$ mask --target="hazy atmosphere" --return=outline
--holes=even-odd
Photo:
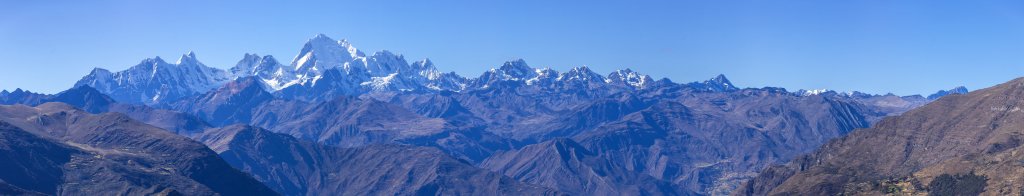
[[[1024,41],[1024,1],[509,1],[97,1],[10,1],[0,3],[0,181],[0,195],[210,195],[239,196],[400,195],[681,196],[876,195],[948,196],[1024,195]]]

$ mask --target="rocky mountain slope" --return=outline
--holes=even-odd
[[[967,195],[1014,195],[1022,193],[1021,174],[1024,170],[1021,160],[1021,131],[1024,126],[1019,119],[1024,118],[1020,108],[1022,103],[1020,97],[1024,97],[1024,77],[1003,84],[962,95],[946,96],[931,103],[898,116],[885,119],[870,128],[858,131],[829,143],[813,153],[795,159],[786,165],[769,168],[734,193],[740,195],[810,195],[912,193],[948,194],[958,192]]]
[[[773,89],[744,89],[729,93],[685,93],[677,95],[657,93],[642,96],[666,96],[651,102],[650,106],[574,136],[573,139],[597,154],[625,166],[633,171],[646,174],[702,193],[722,194],[730,191],[741,182],[753,176],[765,166],[784,161],[803,153],[809,152],[830,139],[844,135],[855,129],[869,126],[869,116],[884,114],[873,113],[862,105],[818,96],[808,97],[794,96],[786,92]]]
[[[264,183],[286,195],[555,195],[560,194],[555,191],[526,184],[498,174],[474,167],[467,163],[450,157],[438,150],[431,148],[396,145],[371,145],[355,148],[345,148],[333,147],[300,140],[287,135],[275,133],[251,126],[234,125],[210,130],[194,138],[199,141],[206,143],[234,166],[252,174]]]
[[[31,192],[52,195],[133,195],[156,194],[215,195],[277,195],[277,193],[245,174],[233,168],[202,144],[114,113],[91,114],[60,103],[47,103],[33,108],[24,105],[0,106],[0,155],[3,159],[0,178],[7,188],[2,190],[7,194]]]
[[[197,116],[215,125],[248,124],[264,128],[279,133],[284,133],[301,139],[335,146],[348,147],[364,146],[369,144],[398,143],[437,147],[458,158],[476,162],[480,161],[495,151],[513,149],[517,145],[514,141],[497,136],[477,127],[454,125],[445,119],[428,117],[415,113],[397,105],[372,99],[344,96],[321,102],[309,102],[273,97],[251,78],[243,78],[203,95],[162,106],[168,108]]]
[[[696,193],[686,191],[667,181],[657,179],[648,175],[631,171],[626,167],[615,161],[605,159],[594,152],[569,139],[556,139],[533,145],[527,146],[519,150],[501,153],[491,157],[482,163],[481,167],[490,169],[524,182],[541,185],[576,195],[695,195]]]

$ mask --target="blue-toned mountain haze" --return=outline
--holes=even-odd
[[[430,57],[442,71],[454,71],[462,75],[476,75],[509,59],[524,58],[536,67],[552,67],[559,71],[585,64],[600,73],[626,68],[677,81],[696,81],[719,74],[726,74],[738,85],[751,87],[776,86],[791,89],[829,89],[875,93],[926,94],[955,86],[986,87],[1019,76],[1024,70],[1024,3],[1017,1],[863,1],[777,2],[755,1],[612,1],[608,2],[538,1],[477,2],[469,1],[396,2],[392,1],[129,1],[107,0],[99,1],[0,1],[0,68],[0,89],[20,88],[53,94],[71,86],[80,76],[97,67],[120,71],[146,58],[160,56],[171,61],[184,52],[193,51],[209,66],[226,69],[249,53],[272,55],[285,62],[296,56],[294,47],[319,32],[337,39],[347,39],[367,52],[387,49],[406,55],[411,61]]]
[[[756,1],[489,2],[451,1],[409,2],[383,1],[102,1],[0,2],[0,129],[0,195],[677,195],[946,195],[1020,195],[1024,155],[1024,112],[1024,66],[1024,3],[1011,1],[953,2],[920,1],[806,2]]]

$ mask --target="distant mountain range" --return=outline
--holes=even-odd
[[[408,63],[404,57],[386,50],[367,55],[345,40],[336,41],[320,33],[305,43],[300,52],[288,65],[282,64],[270,55],[245,54],[235,66],[227,70],[223,70],[207,66],[199,61],[193,51],[183,55],[174,63],[169,63],[158,57],[147,59],[126,70],[115,72],[97,68],[77,82],[75,86],[87,85],[97,89],[122,103],[143,103],[148,105],[172,102],[182,98],[205,93],[238,78],[255,77],[265,90],[283,98],[310,101],[321,101],[340,96],[356,96],[379,92],[436,92],[445,91],[462,92],[486,89],[499,82],[521,81],[528,85],[548,91],[576,87],[607,90],[615,92],[639,90],[657,82],[650,77],[628,69],[618,70],[606,75],[597,74],[585,66],[574,68],[564,73],[548,69],[538,69],[530,67],[522,59],[506,62],[498,68],[489,70],[477,78],[467,78],[454,73],[439,71],[429,59]],[[706,81],[686,84],[698,89],[709,91],[730,91],[739,90],[723,74]],[[933,99],[952,93],[965,93],[967,88],[959,87],[948,91],[941,91],[926,98]],[[826,90],[810,91],[800,90],[796,94],[807,95],[830,92]]]
[[[522,60],[511,60],[474,78],[438,71],[429,59],[408,63],[403,56],[386,51],[366,55],[347,42],[318,35],[307,42],[287,66],[271,56],[248,54],[228,71],[209,67],[198,61],[194,53],[185,54],[173,64],[156,57],[116,73],[98,67],[66,91],[51,96],[20,90],[0,92],[0,102],[19,111],[0,114],[0,122],[10,122],[12,129],[39,130],[24,122],[43,108],[65,103],[64,110],[76,110],[82,116],[120,116],[125,118],[82,118],[74,123],[126,123],[177,134],[190,144],[206,144],[195,153],[219,154],[213,158],[234,168],[214,168],[218,172],[244,172],[243,177],[262,182],[251,191],[266,189],[285,195],[397,195],[446,194],[490,195],[507,194],[554,195],[724,195],[754,178],[768,166],[789,162],[837,138],[934,101],[948,95],[968,92],[961,87],[927,96],[874,95],[857,92],[846,93],[824,90],[790,92],[781,88],[740,88],[721,74],[705,81],[681,83],[651,77],[626,69],[600,75],[583,65],[564,72],[533,68]],[[199,179],[186,180],[187,175],[159,188],[104,188],[105,193],[141,194],[174,192],[189,195],[215,193],[233,195],[232,189],[217,189]],[[0,192],[63,194],[65,190],[90,189],[85,186],[51,183],[44,187],[31,186],[38,181],[23,182],[0,175]],[[97,148],[54,140],[61,148],[26,146],[16,149],[32,149],[44,153],[70,150],[87,151]],[[68,167],[61,162],[31,163],[56,168]],[[55,169],[31,173],[42,176],[60,176]],[[52,131],[41,130],[24,137],[44,137]],[[184,187],[194,181],[209,189]],[[11,151],[11,159],[31,156]],[[759,193],[764,190],[750,190],[749,183],[742,193]],[[134,144],[132,140],[115,140],[118,145]],[[146,131],[141,137],[165,136]],[[103,132],[109,129],[99,128],[82,132]],[[153,164],[173,160],[153,159]]]
[[[371,145],[354,148],[342,148],[327,146],[297,139],[287,135],[275,133],[251,126],[235,125],[221,128],[212,129],[194,137],[198,141],[203,142],[233,165],[249,173],[284,195],[391,195],[395,194],[424,195],[490,195],[494,194],[509,195],[557,195],[557,191],[520,182],[505,176],[472,165],[449,156],[434,148],[396,145]]]

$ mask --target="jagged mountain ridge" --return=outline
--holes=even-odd
[[[265,88],[278,96],[309,101],[320,101],[343,95],[354,96],[369,92],[392,91],[462,91],[471,88],[482,88],[489,82],[509,80],[530,81],[565,81],[569,83],[601,83],[633,88],[641,88],[653,81],[650,77],[628,70],[620,70],[606,76],[597,75],[585,67],[579,67],[561,74],[549,69],[536,69],[528,67],[523,60],[509,61],[514,65],[489,71],[495,78],[485,74],[484,78],[468,79],[452,72],[440,72],[429,59],[408,63],[403,56],[386,50],[367,55],[344,40],[336,41],[322,34],[307,41],[298,55],[287,65],[280,63],[272,56],[261,56],[254,54],[245,54],[237,64],[226,71],[210,67],[200,62],[192,52],[183,55],[177,63],[171,64],[158,57],[147,59],[124,71],[114,72],[97,68],[77,82],[75,86],[89,85],[112,97],[119,102],[153,104],[172,102],[180,98],[204,93],[237,78],[252,76],[258,78]],[[509,70],[518,72],[509,76]],[[322,96],[309,96],[315,94]]]
[[[49,98],[49,95],[36,93],[18,88],[12,91],[3,90],[0,94],[0,103],[5,104],[3,105],[19,104],[34,105],[42,103],[45,99]]]
[[[496,82],[521,81],[530,86],[537,85],[549,90],[579,88],[591,90],[604,89],[621,90],[639,90],[657,82],[652,77],[627,69],[617,70],[605,75],[596,74],[585,66],[573,68],[563,73],[548,69],[531,68],[521,59],[509,61],[498,68],[489,70],[477,78],[466,78],[455,73],[439,71],[429,59],[425,59],[409,63],[404,56],[385,50],[368,55],[356,48],[346,40],[334,40],[321,33],[305,42],[299,53],[289,64],[282,64],[270,55],[262,56],[246,53],[236,65],[226,70],[209,67],[199,61],[193,52],[186,53],[174,64],[168,63],[159,57],[146,59],[133,67],[115,73],[98,67],[78,81],[75,86],[89,85],[123,103],[141,103],[149,105],[172,102],[181,98],[201,94],[214,89],[232,80],[251,76],[256,77],[266,90],[279,97],[309,101],[324,101],[340,96],[356,96],[373,92],[418,91],[428,92],[449,91],[457,92],[486,89]],[[688,83],[692,87],[709,91],[732,91],[740,89],[721,74],[707,81]],[[965,88],[957,88],[948,92],[942,91],[927,97],[933,99],[945,94],[966,92]],[[805,94],[810,91],[799,91],[796,93]]]
[[[113,72],[103,69],[97,68],[77,82],[75,86],[87,85],[97,89],[120,102],[131,103],[141,103],[150,104],[176,100],[183,97],[190,96],[208,91],[228,81],[227,71],[209,67],[199,61],[193,52],[189,52],[181,57],[176,63],[168,63],[159,57],[146,59],[138,64],[123,71]]]
[[[161,106],[170,109],[194,115],[216,126],[222,126],[241,123],[257,126],[279,133],[283,133],[302,139],[335,146],[352,147],[395,142],[400,143],[436,147],[447,152],[453,156],[470,161],[477,162],[496,151],[510,149],[517,146],[514,142],[487,132],[478,127],[453,124],[462,122],[421,115],[400,106],[378,100],[344,96],[321,102],[308,102],[274,97],[262,89],[252,77],[246,77],[232,82],[219,89],[202,95]]]
[[[900,96],[890,93],[882,95],[864,93],[859,91],[847,92],[838,92],[826,89],[808,90],[799,90],[794,93],[803,96],[827,96],[839,99],[845,99],[874,107],[880,112],[887,113],[891,115],[897,115],[905,111],[922,106],[938,99],[944,96],[954,94],[965,94],[969,92],[967,88],[962,86],[958,86],[950,90],[941,90],[926,97],[921,95],[914,95]],[[872,119],[873,122],[881,119]]]

